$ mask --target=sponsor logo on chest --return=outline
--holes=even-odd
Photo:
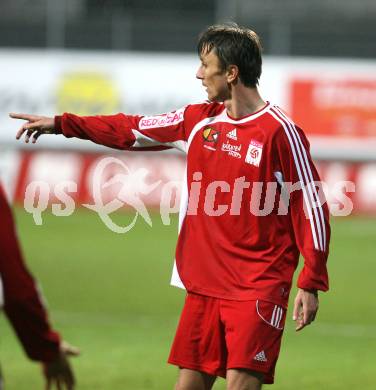
[[[264,145],[254,140],[251,140],[248,149],[245,160],[246,163],[259,167],[262,155],[263,146]]]
[[[227,152],[228,155],[237,158],[241,159],[241,155],[240,153],[242,145],[234,145],[229,143],[229,141],[225,142],[227,143],[222,144],[221,150],[225,152]]]

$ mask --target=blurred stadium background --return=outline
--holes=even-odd
[[[181,180],[184,170],[183,156],[172,152],[136,154],[108,150],[82,141],[45,136],[34,146],[17,143],[13,138],[19,124],[7,118],[10,111],[51,115],[67,111],[86,115],[118,112],[156,114],[203,100],[205,96],[194,76],[198,63],[195,47],[198,32],[214,22],[235,21],[260,33],[265,53],[260,89],[264,97],[282,106],[307,131],[314,157],[327,186],[327,195],[333,213],[343,216],[333,218],[333,237],[330,260],[331,292],[322,296],[318,323],[295,335],[292,320],[288,322],[274,389],[374,389],[376,385],[376,301],[374,292],[376,215],[376,1],[320,0],[313,2],[305,0],[235,0],[182,1],[178,0],[65,0],[0,0],[0,174],[10,199],[14,202],[20,237],[28,263],[43,287],[53,322],[69,341],[80,346],[84,353],[75,362],[79,389],[167,389],[173,386],[177,370],[164,364],[185,294],[168,286],[177,232],[176,213],[170,221],[161,218],[159,208],[164,183]],[[146,183],[161,181],[161,186],[143,198],[151,212],[152,228],[140,216],[134,228],[126,234],[117,234],[108,229],[94,212],[78,206],[93,202],[93,174],[98,162],[105,156],[115,156],[125,163],[131,172],[147,169]],[[18,390],[42,388],[36,366],[27,361],[6,321],[0,318],[0,358],[9,388]],[[42,225],[36,225],[32,216],[24,207],[25,189],[38,180],[48,184],[42,196],[36,190],[36,202],[42,209]],[[52,204],[62,204],[59,185],[75,182],[69,193],[76,208],[64,218]],[[125,206],[111,216],[119,226],[128,226],[136,212]],[[104,193],[104,202],[119,197],[119,186],[114,185]],[[121,165],[108,166],[104,176],[108,178],[121,171]],[[140,191],[139,182],[130,180],[126,184],[135,191]],[[224,389],[224,382],[219,380],[216,389]],[[354,207],[349,213],[349,198]]]

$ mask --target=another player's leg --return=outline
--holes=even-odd
[[[214,383],[217,377],[202,372],[183,368],[179,370],[178,380],[176,385],[175,390],[211,390]]]
[[[260,390],[262,386],[264,379],[264,375],[261,373],[255,371],[235,369],[228,369],[226,378],[227,386],[227,390]]]

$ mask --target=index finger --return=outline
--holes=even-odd
[[[10,113],[9,116],[14,119],[32,120],[36,118],[36,116],[35,115],[20,113]]]

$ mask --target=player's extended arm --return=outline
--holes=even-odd
[[[26,133],[25,138],[26,143],[31,139],[34,144],[41,134],[62,134],[68,138],[73,137],[92,141],[98,144],[121,150],[161,150],[173,147],[185,152],[187,144],[187,138],[184,124],[186,107],[169,113],[149,117],[138,115],[126,115],[121,113],[114,115],[80,116],[68,113],[62,115],[58,115],[53,118],[24,114],[10,114],[10,117],[16,119],[22,119],[27,121],[18,132],[16,138],[19,139]]]

